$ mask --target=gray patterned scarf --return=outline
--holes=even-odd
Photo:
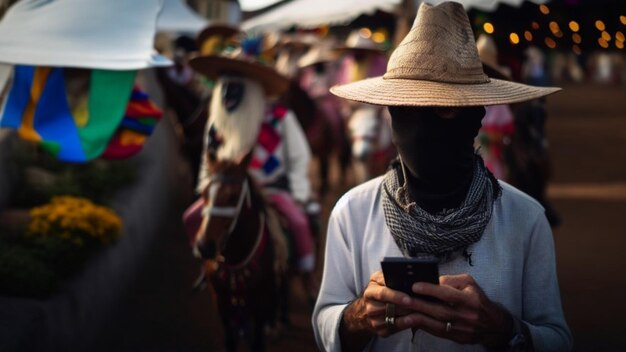
[[[450,259],[453,254],[466,249],[470,245],[479,241],[491,217],[494,200],[500,195],[501,190],[499,185],[491,173],[485,167],[480,157],[476,156],[474,175],[468,192],[465,199],[457,209],[446,209],[436,214],[431,214],[419,207],[415,202],[411,200],[406,182],[401,186],[400,181],[405,179],[402,175],[401,166],[392,168],[384,177],[382,185],[382,203],[386,223],[395,241],[405,256],[414,257],[424,253],[434,255],[444,261]]]

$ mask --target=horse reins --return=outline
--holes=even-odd
[[[223,242],[225,246],[237,223],[243,205],[245,200],[248,207],[251,207],[251,198],[249,182],[247,178],[244,178],[242,182],[242,188],[236,206],[220,206],[220,207],[209,204],[203,208],[202,213],[203,217],[209,215],[233,218],[232,222],[227,233],[227,237]],[[216,186],[218,186],[217,182],[234,182],[225,177],[219,177],[217,176],[210,179],[207,186],[209,199],[212,200],[217,192]]]

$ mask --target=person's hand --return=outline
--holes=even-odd
[[[470,275],[464,274],[460,275],[445,275],[440,277],[440,285],[421,282],[413,285],[413,291],[418,294],[435,298],[439,302],[430,302],[420,299],[412,299],[410,305],[412,313],[397,319],[397,326],[416,328],[423,330],[433,335],[464,344],[475,344],[479,343],[491,347],[496,347],[505,345],[513,335],[513,321],[511,315],[500,305],[490,300]]]
[[[362,296],[350,304],[344,313],[344,326],[347,330],[356,331],[368,331],[369,333],[383,337],[389,336],[410,326],[405,323],[401,323],[399,318],[411,312],[403,307],[411,306],[412,299],[405,293],[391,289],[385,286],[384,276],[380,270],[372,274],[369,282]],[[388,304],[394,304],[394,324],[389,324],[386,320],[386,312]]]

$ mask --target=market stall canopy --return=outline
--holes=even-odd
[[[326,24],[340,24],[349,23],[350,21],[363,14],[371,14],[378,10],[392,12],[403,0],[294,0],[265,13],[243,22],[242,27],[245,31],[253,32],[274,31],[288,28],[295,26],[302,28],[311,28]]]
[[[311,28],[326,24],[334,25],[348,23],[362,14],[371,14],[378,10],[392,12],[404,1],[400,0],[293,0],[260,15],[243,22],[242,27],[245,31],[256,32],[278,30],[289,28],[293,26],[301,28]],[[486,11],[494,11],[500,3],[518,7],[526,0],[456,0],[464,5],[466,10],[475,9]],[[449,0],[429,0],[425,2],[435,5]],[[550,0],[528,0],[538,4],[547,2]]]
[[[179,33],[183,32],[188,33],[196,33],[208,26],[208,21],[197,13],[181,0],[164,0],[163,8],[158,17],[157,22],[157,30],[161,32],[174,32]]]
[[[172,64],[169,60],[155,53],[153,47],[157,18],[163,0],[20,0],[11,7],[0,22],[0,62],[25,65],[88,68],[118,70],[131,70]]]
[[[489,12],[496,10],[499,4],[505,4],[510,6],[519,7],[525,0],[455,0],[463,5],[466,10],[473,9]],[[437,5],[441,3],[450,0],[429,0],[425,2],[433,5]],[[551,1],[549,0],[527,0],[537,4],[541,4]]]

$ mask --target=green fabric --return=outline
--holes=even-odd
[[[99,157],[107,147],[108,143],[124,117],[125,110],[128,104],[137,70],[125,71],[99,70],[94,69],[91,76],[88,107],[89,109],[89,119],[87,123],[84,127],[78,129],[81,142],[87,160]]]

